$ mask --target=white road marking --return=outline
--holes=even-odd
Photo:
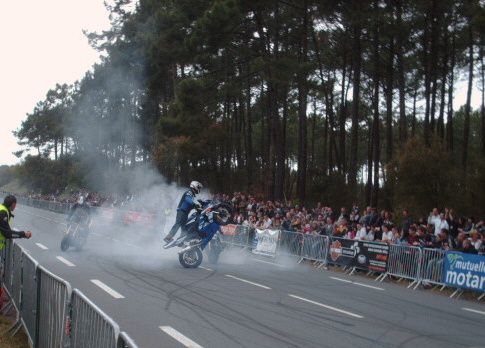
[[[35,243],[38,247],[44,250],[49,250],[47,249],[49,248],[44,245],[40,243]]]
[[[105,284],[99,280],[95,279],[91,279],[92,284],[93,283],[109,294],[116,299],[125,298],[125,297]]]
[[[352,281],[340,278],[334,277],[329,277],[332,279],[343,282],[348,283],[354,284],[355,285],[360,286],[377,290],[381,291],[385,291],[385,289],[383,288],[378,287],[369,285],[362,283]]]
[[[314,301],[301,297],[295,295],[289,294],[287,295],[291,297],[297,299],[328,309],[341,313],[357,318],[361,319],[364,318],[363,316],[344,310],[334,307],[327,305]]]
[[[169,326],[160,326],[159,328],[164,332],[181,343],[183,345],[186,347],[191,348],[204,348],[198,344],[173,328]]]
[[[352,283],[352,281],[340,278],[334,277],[329,277],[332,279],[343,282],[348,283]]]
[[[484,315],[485,315],[485,311],[481,311],[469,308],[463,307],[462,310],[463,310],[479,314]]]
[[[61,256],[57,256],[56,258],[60,261],[67,265],[67,266],[71,267],[75,267],[75,264],[74,264]]]
[[[381,291],[385,291],[385,289],[383,288],[378,287],[365,284],[357,282],[353,282],[354,285],[356,285],[369,288]]]
[[[271,290],[271,288],[264,285],[263,285],[253,282],[240,278],[230,275],[226,274],[225,276],[230,278],[238,280],[249,284],[263,288],[269,290]]]
[[[199,266],[199,268],[209,271],[213,271],[211,268],[203,267],[204,266]]]

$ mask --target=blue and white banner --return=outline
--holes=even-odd
[[[447,252],[444,262],[443,283],[451,287],[462,288],[476,291],[485,292],[485,257],[471,254],[467,254],[459,252]]]

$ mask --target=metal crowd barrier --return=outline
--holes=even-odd
[[[329,241],[328,237],[320,235],[316,235],[304,234],[302,238],[303,238],[302,242],[301,255],[302,258],[314,261],[318,261],[326,263]]]
[[[36,339],[36,333],[37,321],[36,323],[38,295],[37,289],[37,272],[38,262],[34,260],[31,256],[24,251],[22,254],[22,293],[20,312],[20,319],[24,327],[30,343],[32,347]]]
[[[117,340],[119,333],[119,326],[108,316],[84,295],[79,290],[74,289],[72,294],[71,305],[71,347],[76,348],[89,348],[94,347],[113,348],[117,348]]]
[[[13,303],[16,308],[18,312],[20,308],[20,303],[22,279],[22,250],[19,244],[12,243],[12,264],[13,268],[12,277],[12,290],[11,295]]]
[[[68,282],[50,272],[38,264],[22,247],[8,239],[6,245],[1,254],[2,264],[5,271],[3,275],[3,286],[10,299],[9,304],[4,307],[5,312],[13,307],[16,309],[17,321],[11,330],[15,334],[22,325],[28,337],[30,346],[37,348],[65,347],[108,348],[138,348],[133,340],[125,333],[120,333],[118,324],[103,312],[77,289],[72,290]]]
[[[64,347],[68,342],[68,338],[66,332],[66,326],[68,323],[69,305],[72,291],[70,284],[66,281],[50,272],[41,266],[37,266],[38,296],[37,330],[38,334],[36,340],[36,348]]]
[[[121,332],[118,338],[117,348],[138,348],[135,342],[128,336],[126,332]]]
[[[72,206],[72,203],[65,203],[52,201],[40,200],[27,197],[17,197],[17,200],[22,204],[33,207],[47,210],[63,214],[68,213]]]
[[[251,230],[250,228],[246,226],[238,225],[234,234],[224,234],[222,237],[222,241],[225,243],[233,246],[246,247],[250,246],[251,234]]]
[[[421,275],[420,278],[422,283],[426,283],[444,286],[444,283],[442,283],[442,276],[444,259],[446,252],[445,250],[437,249],[430,249],[424,248],[422,251]]]
[[[407,287],[409,288],[416,284],[420,284],[421,280],[422,253],[422,249],[414,246],[396,245],[390,244],[389,257],[387,267],[387,272],[379,278],[381,282],[389,275],[412,280],[414,281]]]
[[[301,233],[281,230],[279,242],[277,248],[277,254],[301,257],[302,256],[303,238],[304,235]]]
[[[12,246],[13,244],[12,240],[7,240],[5,246],[4,250],[5,256],[4,267],[4,275],[3,273],[4,278],[3,285],[6,291],[10,297],[12,296],[12,292],[13,268],[13,250]]]

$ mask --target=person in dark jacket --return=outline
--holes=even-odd
[[[183,229],[186,224],[188,219],[188,215],[193,208],[200,207],[200,203],[195,199],[196,194],[198,194],[202,188],[202,184],[196,181],[192,181],[189,189],[182,196],[177,208],[176,220],[173,226],[170,231],[167,235],[163,240],[167,243],[172,241],[179,228]]]
[[[478,254],[478,252],[475,247],[474,247],[469,239],[465,239],[463,242],[463,244],[461,250],[463,253],[472,254]]]

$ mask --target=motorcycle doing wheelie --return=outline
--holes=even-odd
[[[60,246],[61,250],[65,251],[72,247],[76,248],[78,251],[82,249],[86,243],[88,237],[91,220],[89,208],[80,207],[75,210],[72,215],[68,220]]]
[[[227,224],[229,219],[231,209],[229,205],[208,200],[202,202],[202,207],[190,215],[188,220],[179,237],[165,245],[164,248],[167,249],[174,247],[182,248],[178,253],[180,264],[185,268],[196,268],[202,263],[203,257],[202,251],[208,246],[207,250],[208,254],[209,262],[213,263],[217,262],[219,256],[223,249],[220,237],[220,226]]]

